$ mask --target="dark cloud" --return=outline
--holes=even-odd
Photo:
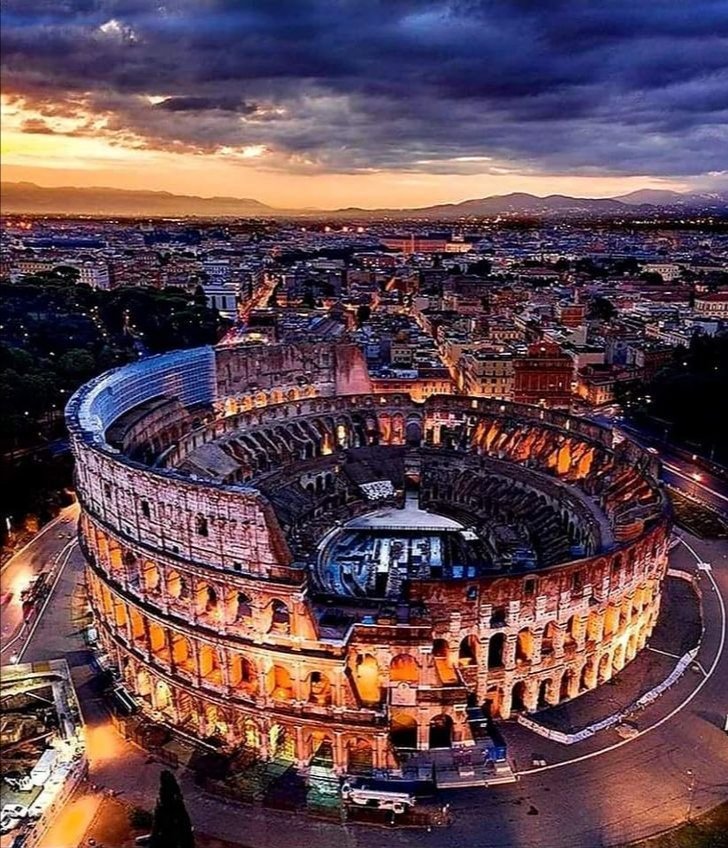
[[[513,169],[554,173],[696,175],[728,169],[728,2],[724,0],[652,0],[640,3],[633,0],[499,0],[436,2],[421,0],[186,0],[161,4],[136,0],[6,0],[2,12],[3,82],[6,92],[24,99],[48,117],[70,111],[95,115],[95,131],[135,146],[203,153],[221,150],[230,155],[255,145],[267,148],[264,166],[342,172],[393,169],[447,173]]]

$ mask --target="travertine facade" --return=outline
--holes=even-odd
[[[190,732],[304,766],[325,749],[340,772],[396,767],[399,750],[472,744],[467,707],[483,706],[498,718],[576,697],[617,673],[644,645],[656,621],[666,563],[668,520],[653,458],[629,441],[613,446],[611,432],[565,414],[482,399],[442,396],[417,404],[404,396],[367,394],[366,372],[355,348],[315,345],[189,351],[157,357],[101,377],[75,395],[67,412],[77,466],[77,489],[82,508],[80,531],[88,562],[88,587],[104,644],[147,710]],[[333,526],[372,510],[360,482],[385,477],[401,499],[403,489],[415,490],[422,508],[463,519],[484,551],[484,566],[463,574],[406,581],[396,602],[338,592],[322,578],[321,557]],[[503,558],[490,528],[516,526],[533,554],[527,566]],[[167,398],[179,403],[181,426],[172,427]]]

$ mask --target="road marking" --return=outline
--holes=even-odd
[[[684,473],[675,466],[669,463],[663,461],[662,464],[664,468],[685,480],[692,483],[696,486],[717,497],[728,503],[728,496],[725,495],[703,484],[690,475]]]
[[[18,662],[20,662],[32,639],[46,609],[55,591],[61,576],[69,560],[74,548],[78,543],[78,539],[72,539],[62,550],[58,556],[58,564],[56,570],[56,574],[52,585],[45,599],[34,620],[30,630],[24,643],[18,654]],[[64,554],[63,562],[60,561]],[[16,639],[11,644],[18,640]]]
[[[648,650],[652,652],[673,658],[678,660],[682,658],[679,655],[651,647],[648,647]]]
[[[13,554],[2,566],[0,569],[0,574],[4,573],[7,568],[12,564],[14,559],[20,556],[33,544],[57,524],[66,520],[68,516],[61,513],[46,525],[31,539],[18,551]],[[67,510],[72,507],[66,507]]]
[[[586,761],[621,747],[658,728],[670,720],[693,700],[706,684],[715,671],[720,661],[726,643],[726,605],[711,571],[706,573],[714,588],[719,605],[721,616],[721,633],[718,649],[709,669],[693,691],[678,705],[664,717],[645,729],[640,731],[631,738],[622,740],[597,751],[592,752],[564,761],[516,772],[517,776],[534,774]],[[680,540],[695,558],[698,564],[702,560],[695,551],[682,537]]]

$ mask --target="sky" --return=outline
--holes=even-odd
[[[641,187],[697,190],[728,188],[728,0],[348,0],[4,0],[1,11],[2,83],[2,178],[51,185],[108,186],[254,198],[278,207],[415,206],[518,191],[612,197]]]

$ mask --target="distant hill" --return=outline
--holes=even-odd
[[[67,187],[47,188],[28,182],[1,182],[0,187],[0,209],[3,213],[64,214],[74,215],[174,217],[179,216],[269,216],[277,211],[256,199],[228,197],[205,198],[196,196],[179,195],[161,191],[128,190],[103,187]]]
[[[647,189],[635,191],[617,198],[581,198],[562,195],[539,196],[520,192],[410,209],[364,209],[352,207],[334,210],[274,208],[252,198],[188,196],[161,191],[143,191],[96,187],[83,188],[71,187],[46,188],[27,182],[2,182],[0,186],[0,211],[4,213],[85,215],[111,217],[286,217],[349,218],[370,219],[388,217],[395,219],[456,219],[466,217],[522,216],[547,217],[604,217],[614,215],[634,215],[639,211],[647,213],[658,210],[705,211],[728,213],[728,194],[681,194],[677,192]]]

